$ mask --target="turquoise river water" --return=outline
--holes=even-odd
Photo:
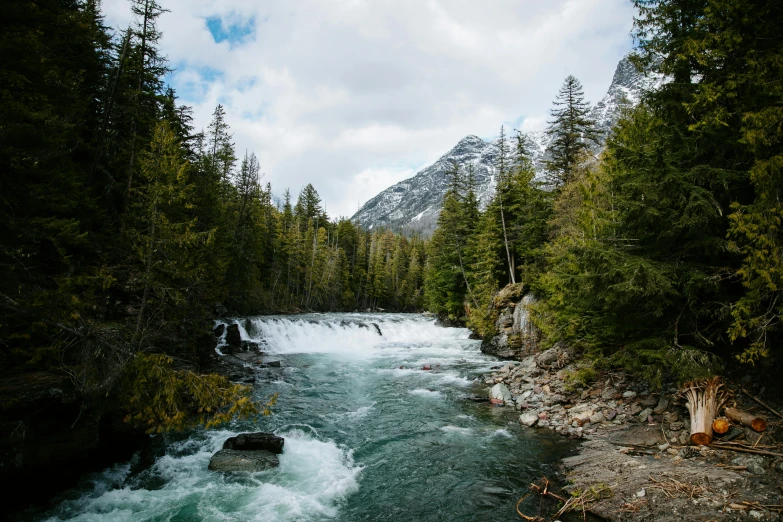
[[[33,517],[37,520],[114,521],[388,521],[489,521],[520,520],[514,507],[531,482],[552,473],[554,463],[574,449],[572,444],[550,433],[521,427],[514,409],[467,401],[465,395],[487,393],[480,376],[501,362],[480,352],[478,341],[468,340],[469,330],[438,327],[432,318],[411,314],[317,314],[300,316],[268,316],[237,319],[245,339],[259,342],[272,359],[282,361],[282,368],[256,369],[258,398],[280,394],[272,416],[233,423],[223,430],[197,431],[185,435],[157,437],[153,458],[138,458],[84,478],[79,486],[61,495],[53,509]],[[279,468],[257,474],[223,475],[206,470],[210,458],[227,437],[246,431],[271,431],[286,438]],[[421,370],[427,364],[435,370]]]

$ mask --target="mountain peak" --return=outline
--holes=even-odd
[[[483,209],[494,195],[497,182],[495,164],[497,157],[497,139],[490,143],[475,135],[467,135],[434,163],[420,171],[413,177],[403,181],[381,192],[362,206],[352,219],[369,228],[388,227],[405,232],[418,232],[428,236],[435,229],[445,193],[448,189],[450,164],[453,160],[462,166],[473,165],[478,197]],[[606,96],[594,106],[591,115],[602,131],[608,132],[620,116],[624,103],[638,103],[643,91],[657,88],[664,80],[653,75],[645,75],[637,71],[626,54],[618,64]],[[533,145],[532,159],[538,175],[543,175],[546,161],[546,151],[552,138],[545,133],[527,133]]]

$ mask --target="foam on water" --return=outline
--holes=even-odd
[[[435,325],[434,319],[406,314],[385,314],[377,317],[357,314],[342,314],[338,317],[328,314],[312,314],[305,316],[266,316],[228,321],[237,323],[243,339],[262,344],[264,349],[279,354],[304,353],[320,353],[343,354],[357,356],[378,355],[384,351],[394,352],[409,351],[419,343],[430,352],[441,352],[443,356],[452,356],[462,350],[454,345],[453,340],[468,340],[469,331],[465,329],[445,328]]]
[[[409,391],[410,394],[424,397],[433,398],[437,398],[442,397],[442,393],[436,390],[434,390],[419,388],[421,389],[416,389]]]
[[[474,431],[470,428],[467,428],[449,425],[440,428],[440,430],[448,433],[452,433],[462,435],[470,435]]]
[[[76,500],[64,502],[49,520],[102,521],[128,521],[158,519],[166,520],[175,516],[199,519],[235,521],[259,520],[318,520],[337,517],[338,503],[357,489],[362,468],[354,463],[352,453],[330,441],[323,441],[300,429],[290,429],[281,433],[286,439],[285,452],[280,455],[280,466],[273,470],[237,477],[207,471],[207,465],[212,454],[220,448],[224,440],[236,432],[216,431],[204,433],[196,442],[195,437],[181,443],[172,444],[168,453],[158,459],[150,469],[136,477],[128,478],[128,467],[112,468],[96,478],[96,484],[115,485],[114,489],[102,487]],[[163,482],[163,487],[155,488],[146,485]]]

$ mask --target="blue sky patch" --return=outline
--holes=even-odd
[[[214,16],[206,19],[206,25],[216,43],[220,43],[227,40],[232,47],[254,38],[255,34],[255,18],[253,17],[244,20],[233,17],[229,20],[219,16]]]

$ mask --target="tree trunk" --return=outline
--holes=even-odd
[[[726,417],[730,420],[751,428],[757,432],[762,432],[766,430],[767,424],[766,420],[750,413],[738,410],[734,408],[726,408],[725,413]]]
[[[681,395],[687,399],[687,408],[690,414],[691,424],[691,441],[698,445],[708,445],[712,442],[713,434],[713,423],[717,412],[728,397],[718,377],[707,380],[703,380],[686,383]]]

